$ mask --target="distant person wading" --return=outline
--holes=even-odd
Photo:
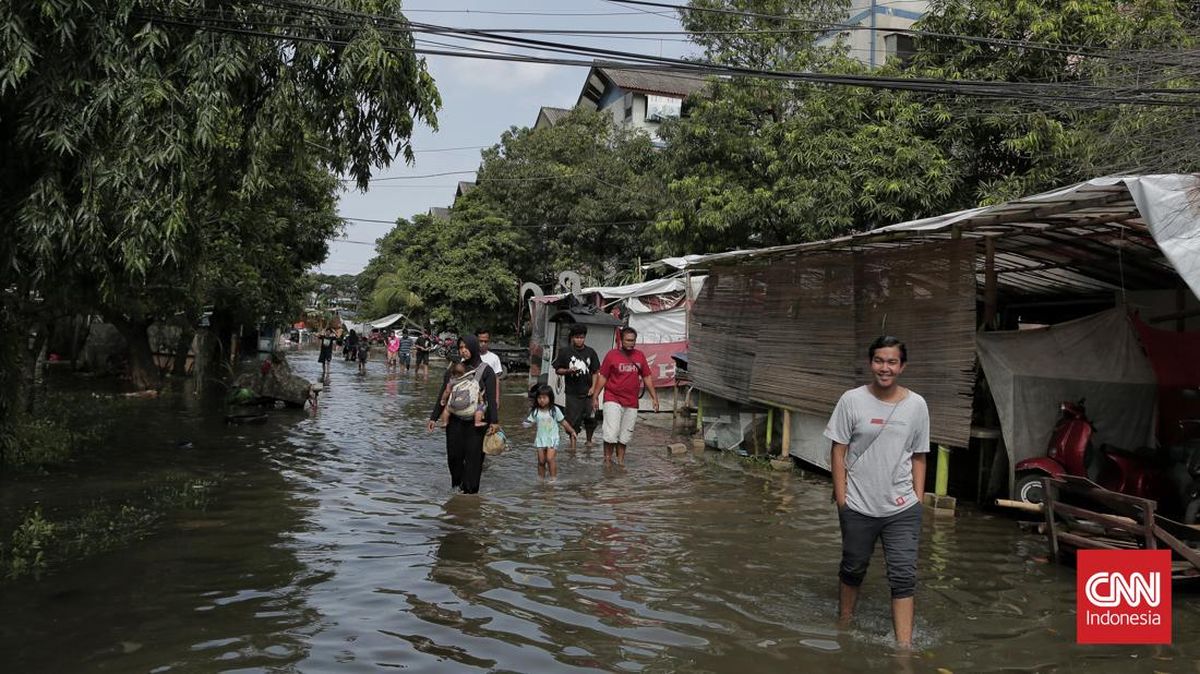
[[[491,367],[481,361],[478,340],[469,334],[458,341],[458,351],[466,370],[452,385],[452,393],[446,400],[451,412],[448,417],[446,429],[446,450],[452,488],[460,488],[464,494],[478,493],[483,463],[483,444],[485,435],[498,431],[497,378]],[[443,412],[441,392],[451,383],[451,370],[447,369],[436,401],[427,424],[427,430],[432,432]],[[474,418],[476,406],[480,397],[486,403],[484,419],[488,425],[476,427]]]

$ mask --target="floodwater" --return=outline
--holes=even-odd
[[[436,385],[386,373],[378,362],[361,378],[349,364],[337,360],[318,413],[277,412],[261,426],[225,426],[218,413],[192,409],[180,398],[140,401],[119,423],[116,452],[89,473],[86,485],[126,485],[167,469],[220,480],[206,509],[175,514],[157,534],[121,550],[77,563],[41,580],[0,585],[0,672],[412,671],[599,672],[738,672],[983,671],[1200,672],[1200,596],[1174,598],[1174,646],[1103,647],[1074,645],[1074,572],[1046,562],[1044,539],[1020,532],[1013,521],[964,509],[955,520],[926,519],[922,539],[915,654],[903,657],[892,650],[887,587],[878,553],[861,596],[857,624],[841,632],[834,625],[839,537],[826,478],[774,472],[711,451],[672,457],[664,451],[670,432],[640,423],[624,469],[603,467],[599,450],[560,453],[560,478],[552,483],[537,479],[530,434],[518,426],[524,379],[508,382],[502,413],[515,447],[488,462],[479,496],[452,494],[445,466],[443,436],[423,429]],[[51,502],[95,497],[67,476],[45,479],[23,497]],[[316,376],[316,359],[305,352],[291,359],[300,375]]]

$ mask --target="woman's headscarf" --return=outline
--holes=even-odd
[[[481,362],[478,339],[473,335],[467,335],[460,338],[459,342],[466,345],[470,353],[470,357],[464,364],[469,368],[478,367]]]

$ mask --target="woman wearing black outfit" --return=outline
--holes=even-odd
[[[485,435],[495,432],[499,428],[495,373],[480,359],[478,341],[472,334],[459,339],[458,349],[468,372],[478,368],[484,368],[480,383],[487,406],[485,418],[488,423],[487,427],[475,427],[473,419],[462,419],[451,413],[446,430],[447,459],[453,488],[461,488],[463,493],[472,494],[478,492],[483,463],[483,443]],[[438,388],[438,395],[427,425],[429,431],[433,430],[442,413],[441,394],[450,378],[451,373],[449,367],[444,376],[442,386]]]

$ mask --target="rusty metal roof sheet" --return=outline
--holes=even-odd
[[[708,269],[714,266],[766,261],[818,251],[855,251],[906,247],[956,238],[990,239],[994,245],[998,285],[1003,291],[1025,295],[1051,295],[1175,287],[1180,278],[1154,239],[1125,182],[1137,176],[1109,176],[988,207],[975,208],[884,227],[829,240],[687,257],[686,269]],[[984,271],[980,265],[979,280],[982,285]]]

